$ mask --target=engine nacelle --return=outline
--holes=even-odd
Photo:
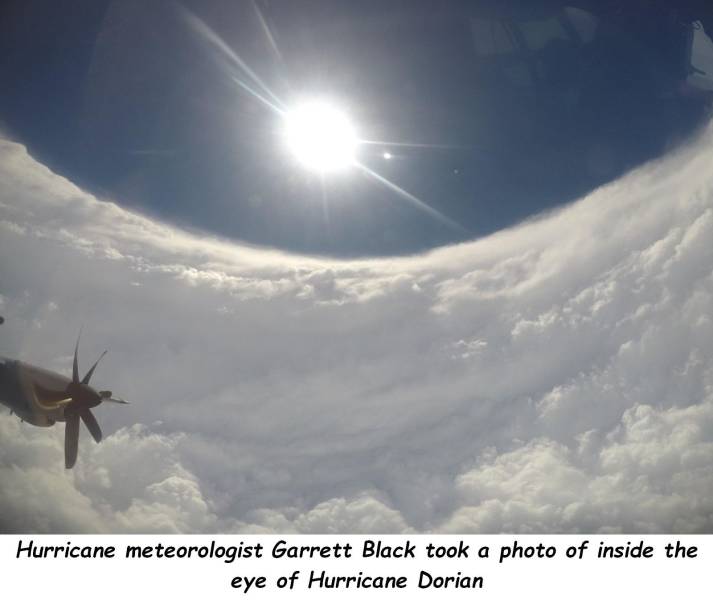
[[[18,415],[22,421],[38,427],[50,427],[54,425],[55,421],[49,418],[44,417],[40,415],[31,415],[26,418],[22,415]]]

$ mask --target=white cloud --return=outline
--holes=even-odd
[[[637,405],[624,413],[619,426],[603,439],[599,439],[596,429],[582,434],[573,448],[545,439],[535,439],[523,447],[497,455],[494,451],[484,453],[481,464],[457,478],[460,506],[442,528],[448,532],[485,532],[516,531],[525,533],[595,531],[607,532],[660,531],[697,532],[713,530],[713,429],[713,403],[708,401],[703,404],[681,409],[658,410],[649,405]]]
[[[130,407],[99,407],[95,412],[109,436],[97,447],[84,434],[77,468],[70,474],[62,470],[61,431],[22,427],[13,416],[0,416],[0,512],[3,529],[49,531],[476,531],[711,531],[712,498],[713,308],[713,131],[707,130],[700,139],[559,211],[477,241],[410,257],[347,261],[293,255],[188,233],[98,200],[34,161],[18,143],[0,142],[0,287],[6,321],[0,337],[2,352],[66,371],[79,324],[85,324],[80,360],[85,369],[105,346],[111,350],[95,377],[98,384],[134,401]]]

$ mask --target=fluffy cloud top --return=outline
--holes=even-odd
[[[97,199],[35,161],[19,143],[0,141],[0,309],[7,320],[0,333],[1,352],[60,370],[69,370],[76,331],[85,324],[80,360],[85,369],[102,348],[111,350],[95,377],[97,384],[133,401],[130,407],[101,406],[95,413],[109,436],[97,446],[83,434],[78,465],[72,473],[63,471],[62,429],[33,429],[9,415],[0,416],[0,530],[9,531],[217,532],[222,531],[339,532],[444,531],[448,532],[713,531],[713,130],[708,129],[695,141],[662,160],[643,167],[562,210],[480,240],[411,257],[348,261],[291,255],[186,232]]]

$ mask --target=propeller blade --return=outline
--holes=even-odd
[[[73,383],[80,383],[78,369],[78,348],[81,336],[81,328],[77,340],[75,347],[73,363]]]
[[[79,412],[79,414],[82,420],[90,432],[95,441],[98,443],[102,440],[102,432],[99,425],[94,416],[92,412],[88,409],[85,409]]]
[[[86,374],[82,380],[81,383],[86,384],[88,384],[94,371],[101,360],[107,353],[106,349]]]
[[[65,425],[65,467],[70,470],[76,462],[77,457],[79,433],[79,414],[73,412],[65,413],[66,422]]]
[[[126,405],[130,404],[130,402],[117,397],[113,397],[109,396],[110,397],[102,397],[102,401],[111,402],[113,403]]]

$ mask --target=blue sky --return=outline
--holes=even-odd
[[[57,3],[9,2],[3,9],[0,126],[56,171],[119,204],[188,227],[255,244],[303,252],[341,256],[403,254],[484,235],[575,198],[672,147],[700,122],[700,104],[677,93],[684,76],[683,43],[665,27],[672,9],[656,5],[644,12],[620,15],[602,8],[591,13],[555,2],[513,3],[495,10],[489,2],[271,2],[87,2]],[[236,79],[261,90],[244,68],[245,64],[286,107],[302,98],[325,97],[348,113],[362,139],[391,143],[360,145],[359,161],[459,225],[454,228],[417,209],[377,180],[358,171],[323,178],[302,169],[285,153],[282,118],[236,83]],[[210,40],[206,32],[240,58],[241,67]]]

